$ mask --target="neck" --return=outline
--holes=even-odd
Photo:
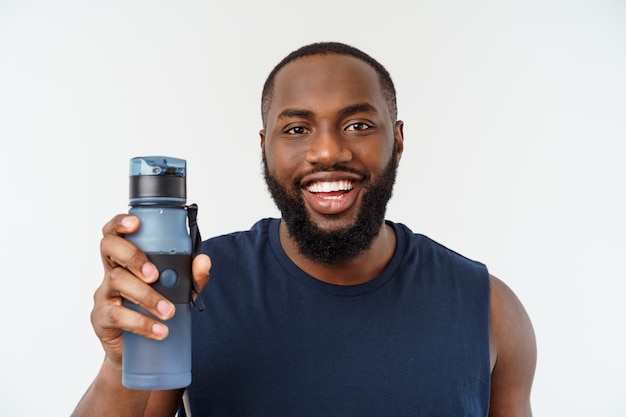
[[[329,265],[315,262],[304,256],[299,252],[297,244],[291,237],[285,222],[281,221],[279,230],[280,242],[288,257],[302,270],[313,277],[321,281],[337,285],[356,285],[370,281],[382,272],[393,256],[396,245],[396,236],[392,227],[384,223],[381,227],[380,231],[368,249],[358,256],[349,260]]]

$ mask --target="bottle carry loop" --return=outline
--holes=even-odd
[[[197,221],[197,214],[198,208],[197,204],[194,203],[186,206],[187,212],[188,222],[192,246],[192,252],[193,256],[197,255],[200,251],[202,240]],[[199,299],[200,293],[192,276],[191,283],[192,281],[192,288],[196,295],[196,299],[191,298],[191,305],[198,311],[202,312],[205,308],[204,303]],[[200,301],[197,305],[196,301]]]
[[[186,207],[188,215],[188,219],[191,239],[192,243],[192,252],[194,255],[197,254],[201,246],[202,240],[198,225],[197,224],[197,219],[196,221],[198,208],[197,204],[193,203],[194,204],[187,205]]]

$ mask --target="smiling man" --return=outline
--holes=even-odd
[[[316,277],[337,284],[354,284],[371,279],[380,272],[392,255],[395,237],[391,227],[384,225],[385,208],[392,192],[398,164],[403,148],[403,123],[396,120],[395,91],[391,91],[392,100],[385,99],[377,71],[355,56],[325,53],[296,58],[292,56],[270,76],[264,90],[263,111],[264,129],[260,132],[267,186],[282,215],[281,240],[290,258],[300,265],[305,264],[320,271]],[[383,75],[391,86],[389,75],[385,71]],[[370,269],[363,274],[360,269]]]
[[[193,316],[193,381],[186,391],[186,412],[197,416],[531,416],[530,395],[536,360],[536,347],[531,323],[517,296],[480,263],[466,258],[403,225],[385,219],[385,209],[390,198],[403,148],[403,122],[397,119],[395,89],[388,73],[379,63],[359,50],[341,43],[317,43],[298,49],[281,61],[270,74],[263,89],[260,141],[267,187],[281,212],[281,219],[262,219],[249,230],[207,239],[194,260],[193,271],[204,309]],[[75,410],[75,415],[173,416],[180,407],[184,390],[146,392],[125,389],[121,384],[122,328],[158,340],[168,336],[163,323],[122,307],[122,295],[141,305],[165,323],[174,314],[171,304],[148,286],[159,274],[145,255],[122,237],[137,230],[139,219],[119,214],[105,226],[101,248],[106,274],[95,296],[92,323],[107,355],[98,376]]]

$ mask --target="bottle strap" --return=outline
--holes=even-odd
[[[188,223],[192,245],[192,252],[194,256],[198,254],[201,248],[202,240],[199,228],[197,222],[197,214],[198,208],[197,204],[194,203],[186,206],[187,211]],[[192,276],[192,284],[193,290],[196,294],[196,299],[191,301],[191,305],[198,311],[204,311],[205,308],[203,303],[199,296],[200,292]],[[195,303],[199,300],[199,304]]]
[[[186,206],[188,218],[188,222],[192,244],[192,252],[194,255],[198,253],[200,249],[202,241],[201,235],[199,229],[197,222],[197,214],[198,208],[197,204],[194,203]]]

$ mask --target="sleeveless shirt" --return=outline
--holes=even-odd
[[[206,309],[193,313],[192,383],[188,390],[192,417],[221,416],[324,417],[328,416],[391,417],[414,416],[488,416],[490,389],[489,322],[489,278],[485,265],[468,259],[399,223],[386,222],[394,228],[397,238],[396,250],[390,262],[379,276],[363,284],[346,286],[328,284],[307,275],[290,260],[280,245],[278,231],[280,219],[262,219],[248,231],[216,237],[203,242],[202,251],[212,258],[211,278],[199,297]]]

